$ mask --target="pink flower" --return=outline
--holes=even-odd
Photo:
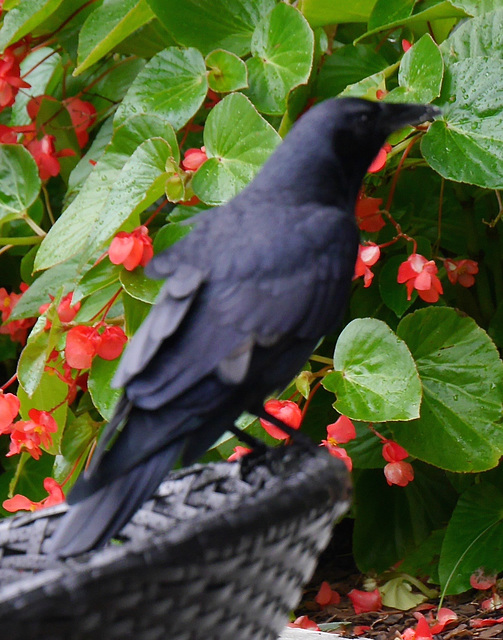
[[[470,585],[475,589],[482,590],[486,590],[492,587],[496,584],[497,576],[496,574],[486,574],[483,568],[478,568],[470,577]]]
[[[405,486],[414,479],[414,472],[411,464],[403,461],[391,462],[384,466],[384,472],[388,485],[395,485],[403,487]]]
[[[356,438],[356,431],[352,422],[348,417],[341,415],[335,423],[327,425],[327,439],[333,444],[344,444]]]
[[[466,259],[460,260],[444,259],[444,265],[449,281],[453,284],[459,283],[462,286],[468,288],[472,286],[475,282],[474,275],[478,273],[478,265],[476,261]]]
[[[369,243],[366,245],[360,245],[357,260],[355,266],[355,271],[353,279],[363,276],[364,278],[364,286],[365,288],[369,287],[372,282],[374,275],[370,268],[371,267],[376,264],[380,256],[380,247],[374,243]]]
[[[19,399],[13,394],[0,392],[0,434],[5,433],[10,433],[10,427],[13,421],[19,413],[20,403]]]
[[[405,283],[407,288],[408,300],[411,300],[412,291],[416,289],[420,297],[427,302],[437,302],[443,291],[442,285],[437,276],[438,268],[433,260],[429,261],[420,254],[412,253],[407,260],[399,266],[397,282],[401,284]]]

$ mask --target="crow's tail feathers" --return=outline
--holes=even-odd
[[[102,545],[110,538],[117,534],[137,510],[153,493],[175,463],[184,444],[183,439],[174,443],[131,470],[72,506],[62,520],[50,544],[49,553],[62,557],[73,556]]]

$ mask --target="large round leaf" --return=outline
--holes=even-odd
[[[418,102],[429,103],[440,95],[444,68],[442,56],[438,47],[429,34],[426,34],[406,52],[402,59],[399,70],[398,81],[400,86],[390,92],[386,97],[387,102]],[[428,73],[423,72],[428,68]]]
[[[19,218],[36,199],[40,191],[41,183],[36,163],[30,153],[22,145],[0,144],[0,221],[5,222],[12,219]]]
[[[356,420],[375,422],[398,420],[409,420],[418,417],[421,398],[421,385],[414,362],[407,347],[384,322],[369,317],[352,321],[339,336],[334,353],[334,370],[324,378],[323,384],[326,389],[335,393],[337,397],[334,406],[338,412]]]
[[[208,77],[208,82],[211,89],[220,93],[226,93],[248,87],[247,70],[245,63],[233,53],[220,49],[212,52],[205,59],[206,64],[210,70]]]
[[[249,79],[249,89],[247,93],[259,110],[267,114],[282,115],[286,109],[286,99],[291,89],[308,81],[313,61],[314,45],[314,35],[309,25],[298,10],[287,4],[280,3],[259,23],[253,35],[252,44],[252,58],[247,60]]]
[[[139,113],[160,114],[176,129],[182,128],[198,110],[204,101],[208,89],[205,62],[200,52],[195,48],[183,49],[175,47],[169,47],[152,58],[140,73],[132,84],[123,101],[118,108],[115,119],[115,124],[121,124],[129,117]]]
[[[192,46],[199,49],[204,55],[217,48],[223,48],[241,56],[249,52],[251,39],[255,27],[264,15],[268,13],[274,6],[275,0],[184,0],[147,0],[160,21],[169,31],[177,42],[185,46]]]
[[[479,568],[484,568],[487,573],[499,573],[503,568],[503,548],[501,542],[503,535],[503,494],[495,487],[485,481],[466,490],[460,497],[446,531],[439,564],[439,575],[441,583],[447,594],[455,594],[463,592],[470,588],[470,575]]]
[[[209,114],[204,131],[204,142],[208,159],[195,174],[192,183],[194,191],[201,200],[208,204],[221,204],[231,199],[249,183],[281,140],[276,131],[260,116],[247,98],[241,94],[236,93],[228,96],[218,103]]]
[[[421,149],[428,163],[441,175],[448,179],[494,189],[503,188],[503,87],[501,83],[501,58],[494,57],[488,58],[479,56],[462,60],[447,67],[440,102],[443,113],[443,118],[434,122],[422,140]]]
[[[480,471],[495,467],[503,453],[503,426],[499,423],[502,413],[503,391],[503,365],[495,346],[487,335],[471,318],[461,316],[452,308],[430,307],[406,316],[398,326],[397,333],[408,345],[416,362],[423,386],[423,400],[420,418],[412,423],[389,425],[396,438],[412,455],[442,468],[459,472]]]

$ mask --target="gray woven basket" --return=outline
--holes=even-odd
[[[171,474],[155,495],[122,531],[119,544],[111,543],[104,548],[72,559],[56,560],[43,552],[66,506],[14,517],[0,523],[0,626],[2,639],[19,640],[274,640],[287,622],[288,614],[300,599],[302,588],[312,574],[319,554],[329,542],[333,521],[349,507],[349,481],[344,465],[320,449],[291,446],[275,449],[259,457],[248,456],[239,462],[198,465]]]

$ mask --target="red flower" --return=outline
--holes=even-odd
[[[384,466],[384,475],[389,486],[393,485],[404,487],[414,479],[414,472],[411,464],[403,461],[391,462]]]
[[[20,510],[35,511],[47,507],[53,506],[66,500],[61,487],[53,478],[49,477],[43,481],[44,488],[49,493],[46,498],[38,502],[31,501],[23,495],[17,494],[11,498],[4,501],[2,506],[6,511],[15,512]]]
[[[127,341],[127,338],[124,332],[120,327],[110,326],[106,326],[104,331],[100,335],[98,328],[104,325],[100,324],[95,327],[80,325],[72,328],[68,331],[66,340],[65,355],[67,365],[71,368],[80,369],[89,369],[96,354],[106,360],[114,360],[120,356]]]
[[[116,326],[111,326],[106,328],[104,332],[100,335],[100,339],[96,344],[96,351],[97,355],[106,360],[113,360],[117,358],[121,355],[127,340],[127,336],[121,328]]]
[[[376,92],[376,99],[379,100],[383,99],[388,93],[388,91],[386,90],[377,89]]]
[[[353,606],[355,613],[358,614],[373,611],[379,611],[382,607],[382,602],[380,593],[378,589],[370,592],[353,589],[348,594]]]
[[[383,445],[382,452],[383,457],[386,461],[391,463],[396,462],[403,460],[409,456],[408,452],[405,449],[395,442],[389,440],[385,440]]]
[[[190,148],[186,150],[184,154],[184,158],[181,163],[184,170],[190,172],[198,171],[197,170],[208,158],[206,154],[204,145],[200,149],[196,148]]]
[[[91,366],[93,358],[96,356],[98,343],[101,339],[96,328],[82,325],[80,325],[70,329],[67,334],[66,338],[65,357],[68,364],[71,368],[80,369],[87,369]]]
[[[30,420],[24,421],[19,421],[11,425],[10,432],[11,441],[9,451],[7,457],[18,454],[24,451],[28,452],[34,459],[38,460],[42,453],[40,446],[47,448],[52,445],[52,438],[51,433],[55,433],[58,429],[57,424],[51,414],[45,411],[39,411],[35,409],[31,409],[28,413]]]
[[[291,628],[309,629],[313,630],[318,631],[320,630],[317,624],[304,615],[299,617],[293,622],[289,623],[287,626]]]
[[[353,279],[363,276],[364,278],[364,286],[365,288],[369,287],[372,282],[374,275],[370,268],[372,266],[379,260],[380,254],[379,246],[374,243],[369,243],[366,245],[360,245],[357,260],[355,266],[355,271]]]
[[[300,409],[296,403],[288,400],[279,400],[273,399],[266,402],[264,406],[265,410],[270,414],[280,420],[285,424],[295,429],[299,429],[302,419],[302,414]],[[260,419],[261,426],[274,438],[279,440],[283,440],[289,437],[285,432],[266,420]]]
[[[0,334],[9,334],[12,340],[25,344],[29,329],[35,324],[36,320],[35,318],[24,319],[7,322],[15,306],[28,287],[24,282],[20,284],[21,293],[17,294],[13,292],[9,294],[5,288],[0,288],[0,304],[1,318],[4,325],[0,327]]]
[[[126,232],[119,232],[112,241],[108,252],[110,260],[114,265],[123,264],[126,270],[131,271],[140,265],[145,266],[150,261],[153,256],[152,240],[149,236],[147,227],[141,226],[130,233]]]
[[[322,440],[321,445],[326,447],[331,455],[343,461],[347,468],[350,473],[352,470],[352,460],[345,449],[343,447],[339,447],[332,444],[327,440]]]
[[[75,97],[63,101],[70,115],[79,146],[82,148],[87,144],[89,137],[87,130],[93,125],[96,119],[96,110],[93,104],[87,102]]]
[[[323,581],[316,596],[315,595],[315,600],[321,607],[325,607],[329,605],[335,605],[340,603],[340,597],[339,593],[331,588],[329,582]]]
[[[20,88],[28,88],[32,86],[20,78],[20,69],[19,64],[20,58],[16,57],[16,45],[13,45],[5,50],[0,60],[0,110],[13,105],[18,92]]]
[[[496,574],[486,574],[483,568],[478,568],[470,577],[470,584],[472,588],[480,590],[484,590],[488,589],[492,587],[496,584],[497,576]]]
[[[456,613],[450,609],[444,607],[439,609],[436,618],[436,622],[430,628],[430,633],[435,634],[442,632],[447,625],[454,621],[458,619],[458,617]]]
[[[10,433],[10,427],[13,421],[19,413],[20,405],[19,399],[13,394],[9,393],[5,394],[0,391],[0,434],[5,433]]]
[[[239,445],[233,448],[234,453],[229,456],[227,460],[228,461],[235,461],[252,452],[252,449],[250,449]]]
[[[364,197],[361,191],[356,204],[355,213],[358,225],[361,230],[369,232],[377,232],[385,226],[385,223],[379,210],[383,202],[381,198]]]
[[[344,444],[356,438],[356,431],[352,422],[348,417],[341,415],[335,423],[327,425],[327,438],[330,443],[335,445],[340,444]]]
[[[407,288],[408,300],[411,300],[412,291],[416,289],[420,297],[427,302],[437,302],[443,291],[442,285],[437,276],[438,268],[433,260],[427,261],[425,257],[419,254],[413,253],[408,257],[407,261],[403,262],[399,268],[397,281],[401,284],[405,283]]]
[[[472,286],[475,282],[474,274],[478,274],[478,265],[476,261],[466,259],[460,260],[444,259],[444,266],[446,270],[449,281],[453,284],[459,283],[462,286],[468,288]]]
[[[81,303],[79,302],[72,306],[73,292],[70,292],[61,299],[57,309],[58,317],[62,323],[69,323],[74,319],[81,307]],[[45,313],[50,306],[51,303],[45,303],[39,307],[40,314]],[[49,321],[46,326],[46,329],[50,327]],[[48,295],[53,300],[54,300],[54,296]]]
[[[494,592],[491,597],[481,602],[480,607],[482,610],[489,611],[494,611],[502,608],[503,604],[503,600],[498,593]]]
[[[0,143],[5,144],[17,144],[17,133],[10,127],[4,124],[0,124]]]
[[[402,39],[401,44],[402,44],[402,48],[404,52],[407,52],[412,46],[411,42],[406,39]]]
[[[56,152],[54,143],[55,137],[51,135],[44,135],[42,139],[32,139],[24,145],[32,155],[38,167],[41,180],[48,180],[51,176],[54,177],[60,173],[61,168],[58,158],[61,157],[76,155],[74,151],[70,149],[66,149]]]
[[[382,170],[386,163],[387,159],[387,155],[392,149],[391,145],[386,142],[379,151],[377,155],[367,170],[368,173],[376,173]]]

